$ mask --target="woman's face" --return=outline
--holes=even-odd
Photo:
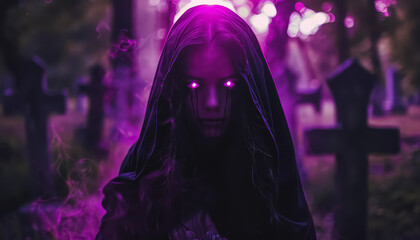
[[[237,83],[238,79],[237,74],[227,53],[221,48],[214,45],[208,46],[194,46],[187,50],[185,57],[185,64],[182,73],[182,79],[187,87],[188,93],[187,101],[188,111],[194,125],[195,130],[198,130],[205,138],[213,138],[221,136],[226,130],[231,120],[232,96],[232,91]]]

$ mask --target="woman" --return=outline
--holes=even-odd
[[[187,10],[173,26],[167,38],[158,66],[151,91],[139,140],[130,149],[122,164],[119,175],[105,186],[103,205],[107,211],[96,239],[287,239],[316,239],[312,218],[308,209],[295,161],[293,145],[273,80],[255,35],[246,23],[232,11],[222,6],[201,5]]]

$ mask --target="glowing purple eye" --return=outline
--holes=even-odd
[[[229,87],[229,88],[234,86],[236,84],[232,81],[229,80],[225,82],[224,85],[225,87]]]
[[[192,89],[198,88],[199,86],[200,85],[196,82],[192,82],[188,84],[188,87]]]

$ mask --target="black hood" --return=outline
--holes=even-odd
[[[266,173],[271,175],[272,183],[267,189],[267,193],[273,202],[272,211],[272,220],[277,227],[278,237],[282,239],[316,239],[312,219],[308,209],[296,164],[294,149],[289,130],[273,79],[257,38],[247,23],[236,14],[225,7],[201,5],[187,10],[172,27],[166,41],[160,58],[148,101],[144,120],[138,141],[131,147],[121,166],[119,176],[111,181],[104,189],[105,198],[103,203],[104,207],[108,212],[102,221],[101,231],[105,232],[107,221],[115,220],[115,214],[116,202],[112,201],[118,193],[136,198],[137,194],[134,189],[138,187],[138,182],[145,176],[154,170],[159,169],[159,165],[155,162],[158,146],[170,133],[171,128],[162,126],[169,119],[174,118],[171,103],[164,99],[164,87],[168,82],[176,64],[178,57],[187,46],[196,44],[194,38],[188,38],[184,36],[188,29],[189,22],[208,14],[212,11],[228,20],[240,34],[247,61],[240,73],[250,96],[251,101],[262,124],[265,128],[265,137],[272,147],[270,162],[264,162]],[[133,186],[134,193],[128,193]],[[102,238],[106,239],[102,233]]]

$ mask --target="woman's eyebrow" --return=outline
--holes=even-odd
[[[183,77],[187,79],[192,79],[202,81],[203,79],[204,78],[196,77],[185,73],[181,75],[183,76]],[[240,76],[237,74],[233,74],[228,76],[220,78],[218,79],[220,80],[224,80],[237,78]]]
[[[224,80],[237,78],[240,76],[237,74],[231,74],[233,75],[228,75],[230,76],[220,78],[220,80]]]
[[[183,77],[187,79],[188,79],[201,80],[199,81],[204,80],[202,78],[193,76],[188,74],[184,74],[186,73],[182,74]]]

